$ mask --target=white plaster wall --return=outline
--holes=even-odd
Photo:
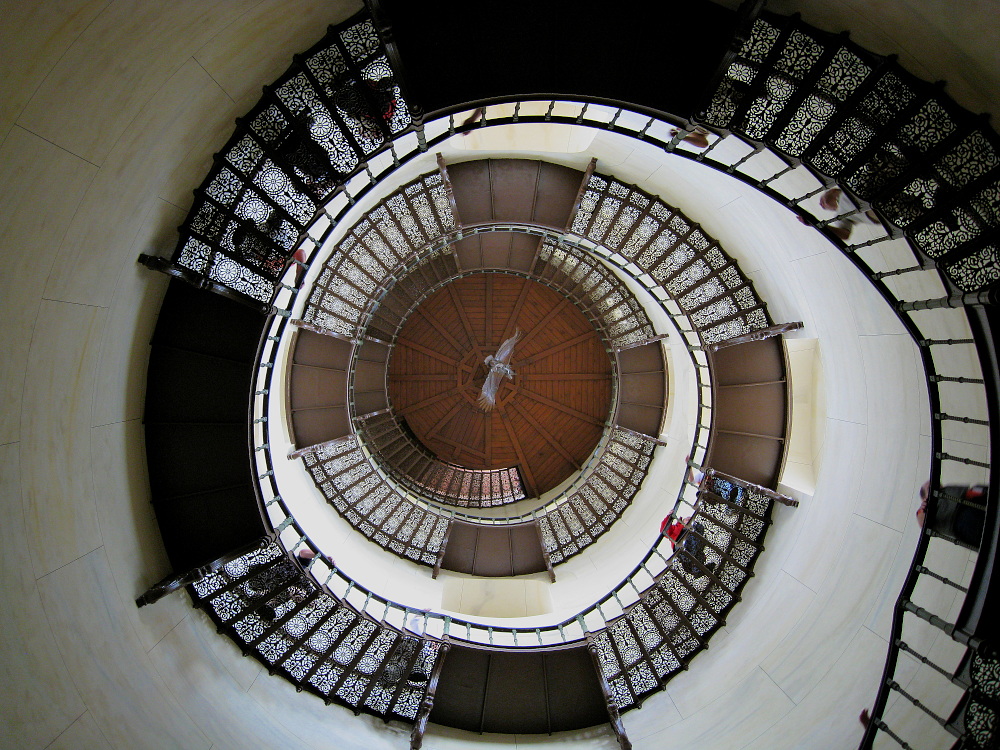
[[[400,748],[407,744],[405,731],[329,706],[260,671],[179,596],[138,611],[132,599],[169,571],[147,497],[141,413],[148,340],[166,281],[134,264],[139,252],[172,245],[195,188],[238,117],[298,53],[361,5],[347,0],[52,0],[42,3],[5,1],[0,16],[0,430],[0,598],[0,746],[7,748]],[[827,379],[825,439],[815,496],[796,510],[779,508],[766,555],[726,629],[685,675],[624,719],[636,748],[849,747],[861,736],[855,716],[871,699],[883,659],[892,605],[915,542],[914,497],[927,466],[926,409],[907,339],[833,250],[809,244],[808,232],[775,207],[759,210],[754,200],[702,186],[694,172],[655,165],[641,147],[621,147],[614,174],[643,181],[698,219],[747,265],[777,320],[804,319],[806,336],[819,338],[824,371],[842,375]],[[895,0],[846,10],[828,23],[877,25],[896,49],[902,48],[936,77],[962,80],[973,94],[995,106],[996,2],[951,6]],[[481,737],[432,727],[424,747],[615,747],[605,728],[553,737]],[[968,575],[969,555],[935,546],[929,566],[956,579]],[[892,708],[928,746],[946,746],[924,719],[898,702]],[[942,659],[955,657],[949,643],[927,628],[906,636]],[[908,685],[933,695],[944,691],[909,663]],[[984,445],[985,435],[955,427],[951,441]],[[923,606],[950,601],[927,586],[917,593]],[[831,6],[808,2],[804,13],[829,14]],[[903,18],[915,7],[927,25]],[[649,536],[653,513],[636,530]],[[889,245],[871,256],[902,251]]]

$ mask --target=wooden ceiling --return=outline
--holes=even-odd
[[[542,284],[508,274],[482,273],[456,280],[429,297],[411,313],[401,330],[389,362],[389,395],[394,412],[405,419],[419,440],[444,460],[472,468],[520,467],[528,496],[536,496],[559,484],[582,466],[600,438],[611,404],[611,363],[601,339],[586,317],[566,298]],[[519,327],[525,336],[516,345],[511,364],[517,376],[502,381],[493,412],[486,413],[476,405],[487,370],[483,360]]]

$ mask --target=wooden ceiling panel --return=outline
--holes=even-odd
[[[404,416],[417,438],[444,460],[479,469],[520,466],[531,494],[539,494],[562,482],[586,460],[599,439],[611,404],[611,362],[602,341],[586,317],[569,301],[543,284],[506,274],[484,273],[459,279],[431,295],[406,319],[389,361],[389,391],[394,411]],[[515,347],[511,365],[515,372],[514,380],[504,379],[497,394],[497,407],[489,414],[476,405],[487,370],[483,360],[519,327],[525,336]]]

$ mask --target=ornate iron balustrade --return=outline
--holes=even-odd
[[[538,278],[545,280],[564,277],[562,284],[570,287],[567,291],[599,326],[608,342],[618,351],[656,338],[656,334],[648,317],[635,296],[598,259],[550,236],[544,238],[539,248],[533,271]]]
[[[610,177],[595,173],[589,179],[570,231],[621,258],[621,265],[634,265],[640,278],[646,276],[654,281],[647,286],[665,292],[683,312],[704,343],[713,343],[745,334],[771,325],[765,305],[756,294],[752,284],[720,246],[695,223],[658,198]]]
[[[1000,190],[1000,140],[985,119],[960,109],[938,85],[931,85],[904,71],[895,58],[873,55],[843,36],[823,32],[794,17],[783,17],[767,13],[756,19],[742,48],[729,65],[707,108],[697,116],[703,124],[736,132],[792,158],[845,189],[858,199],[858,210],[876,209],[881,219],[904,233],[911,245],[939,268],[949,282],[964,293],[976,292],[1000,280],[997,197]]]
[[[406,622],[393,626],[354,607],[345,596],[341,598],[318,586],[285,552],[282,546],[274,541],[265,541],[259,549],[240,556],[190,586],[196,605],[208,613],[220,629],[240,645],[245,655],[253,654],[273,674],[279,672],[299,687],[320,696],[327,704],[334,702],[387,720],[396,719],[415,724],[432,679],[447,648],[441,640],[423,637],[419,632],[406,632]],[[309,558],[306,571],[319,563],[320,558]]]
[[[565,501],[554,505],[549,511],[532,513],[538,522],[544,550],[553,566],[582,551],[607,531],[621,517],[639,489],[651,462],[655,443],[649,437],[619,429],[614,429],[600,462],[576,490],[567,496]]]
[[[382,228],[376,231],[376,222],[363,218],[343,241],[320,277],[322,291],[312,293],[305,318],[339,326],[358,325],[362,318],[361,302],[366,294],[382,295],[369,306],[368,321],[378,321],[379,310],[392,309],[391,325],[375,322],[375,332],[390,342],[406,314],[388,301],[397,279],[402,287],[412,275],[404,267],[389,268],[385,258],[407,259],[412,266],[426,259],[446,258],[446,245],[473,232],[501,229],[534,232],[545,238],[537,252],[536,271],[544,277],[560,270],[597,309],[620,317],[610,326],[621,347],[649,337],[653,330],[647,324],[631,323],[639,311],[631,296],[618,291],[604,265],[562,236],[532,226],[462,227],[421,248],[412,241],[428,237],[415,230],[419,217],[404,196],[423,195],[431,179],[436,187],[441,184],[433,173],[417,179],[387,198],[377,209]],[[581,204],[585,211],[574,218],[574,230],[602,238],[613,222],[609,243],[624,254],[614,253],[619,265],[638,262],[661,300],[669,298],[663,283],[679,298],[678,313],[690,312],[698,323],[687,330],[692,333],[703,327],[707,330],[697,341],[718,341],[762,328],[769,322],[763,305],[736,266],[700,228],[655,198],[611,179],[591,175]],[[589,485],[558,511],[548,523],[546,510],[504,521],[511,524],[538,518],[546,549],[556,563],[580,551],[606,530],[608,518],[617,518],[628,504],[620,498],[601,498],[610,485],[594,478],[599,494]],[[443,282],[450,265],[413,281],[405,299],[411,306]],[[431,200],[423,197],[425,217],[419,220],[439,234],[453,217],[446,201],[447,191],[442,188],[435,201],[446,209],[447,222],[432,223]],[[603,467],[629,498],[637,486],[630,471],[623,475]],[[361,338],[373,329],[371,324],[358,330],[345,326],[340,332]],[[625,209],[617,197],[598,193],[595,187],[627,198]],[[376,519],[378,526],[386,522],[379,504]],[[351,313],[330,317],[330,311],[349,309]],[[395,256],[388,256],[388,244],[393,244]],[[350,268],[349,278],[337,270]],[[391,214],[382,206],[395,205]],[[409,232],[400,231],[404,224],[412,228]],[[613,254],[608,248],[602,248],[605,256]],[[607,499],[614,510],[609,517]],[[376,288],[375,279],[386,279]]]
[[[194,205],[180,229],[180,240],[169,262],[148,256],[141,258],[147,265],[169,271],[193,283],[220,291],[228,290],[235,298],[265,309],[306,228],[312,223],[320,206],[353,174],[369,169],[368,164],[383,151],[393,152],[393,139],[408,130],[412,119],[373,24],[364,11],[330,29],[323,39],[299,57],[275,83],[265,88],[263,97],[245,117],[238,120],[236,131],[218,154],[207,178],[195,192]]]
[[[617,611],[637,601],[639,594],[672,559],[662,539],[625,581],[592,607],[573,618],[549,627],[530,629],[485,627],[470,621],[453,620],[439,615],[424,615],[422,628],[430,639],[465,639],[498,647],[543,646],[584,640],[589,632],[600,632]],[[308,572],[317,580],[326,580],[321,588],[335,600],[344,601],[353,596],[353,607],[363,618],[365,614],[382,622],[403,622],[412,611],[387,601],[364,589],[348,578],[320,553],[313,557]],[[256,453],[262,469],[273,469],[270,460],[268,424],[258,415],[266,415],[270,383],[278,341],[287,321],[284,316],[273,316],[269,333],[262,342],[261,365],[259,370],[258,397],[255,401],[254,447],[265,448]],[[274,474],[264,470],[262,479],[271,490],[262,492],[261,499],[270,526],[275,529],[283,546],[295,553],[304,549],[319,552],[288,512],[274,482]],[[385,691],[379,686],[378,677],[372,678],[336,672],[336,664],[331,664],[335,681],[321,681],[318,692],[326,698],[357,708],[359,700],[365,711],[371,711],[372,695],[383,701]],[[708,362],[693,329],[688,329],[687,336],[692,336],[690,352],[694,361],[705,360],[694,370],[700,382]],[[290,308],[294,290],[282,288],[275,301],[278,306]],[[281,673],[296,682],[297,672],[286,668],[285,660],[279,659]],[[326,667],[316,667],[316,661],[310,663],[313,674]],[[620,456],[621,451],[607,450],[604,455]],[[308,646],[293,651],[297,655],[308,652]],[[705,416],[699,429],[709,429]],[[702,412],[706,413],[711,404],[706,401]],[[389,670],[384,659],[380,670]],[[307,689],[314,690],[317,686],[311,682]],[[358,664],[364,656],[355,654]],[[647,441],[648,450],[652,451],[653,444]],[[290,623],[295,617],[287,612]],[[632,441],[636,437],[622,433]],[[383,640],[388,641],[392,636],[384,635]],[[269,501],[264,496],[273,493]]]
[[[458,111],[447,116],[452,131],[522,122],[558,122],[582,125],[641,138],[669,152],[728,174],[786,206],[840,247],[900,316],[904,325],[920,346],[933,413],[937,415],[932,423],[932,486],[941,486],[941,462],[961,464],[978,463],[991,472],[992,463],[942,450],[942,432],[956,423],[949,416],[986,422],[981,415],[962,415],[968,392],[978,390],[989,405],[991,416],[996,413],[995,384],[992,379],[995,369],[988,359],[989,321],[973,306],[987,301],[985,297],[974,299],[953,293],[931,300],[914,300],[901,283],[907,274],[929,274],[934,278],[934,264],[918,256],[912,265],[903,260],[889,266],[878,251],[878,244],[900,238],[901,234],[892,224],[875,227],[873,239],[844,240],[837,236],[816,199],[834,183],[806,164],[733,133],[708,128],[708,148],[701,148],[683,140],[695,125],[678,120],[637,117],[620,108],[581,102],[577,116],[555,113],[564,103],[549,102],[539,105],[540,114],[521,114],[530,107],[528,103],[486,105],[484,119],[474,126],[454,125],[464,117]],[[875,731],[893,731],[879,716],[891,691],[900,687],[892,678],[899,652],[906,647],[903,623],[930,617],[928,612],[917,613],[909,598],[918,580],[948,586],[923,566],[927,537],[922,537],[898,605],[883,691],[877,702],[871,729],[864,743],[871,743]],[[966,371],[956,368],[955,347],[976,346],[984,363],[983,369]],[[954,319],[933,318],[933,309],[966,305],[974,329],[955,327]],[[696,358],[698,375],[708,362],[697,360],[702,353],[693,329],[681,330]],[[995,489],[988,498],[987,531],[995,518]],[[934,623],[945,627],[949,635],[956,632],[945,619],[935,615]],[[991,558],[982,555],[977,565],[977,578]],[[815,187],[803,190],[801,176],[806,174]],[[695,464],[704,447],[696,436]],[[652,554],[628,579],[641,575]],[[532,640],[530,633],[521,633],[521,641]],[[864,204],[860,199],[853,201],[859,210]],[[935,331],[931,336],[921,332],[924,328]],[[427,125],[429,131],[437,124],[431,119]],[[592,609],[589,620],[598,620]]]
[[[982,605],[997,548],[997,482],[991,477],[982,510],[983,532],[971,588],[963,587],[924,566],[930,541],[961,543],[934,530],[934,504],[944,496],[942,471],[946,465],[978,466],[992,475],[996,461],[995,425],[998,411],[997,363],[991,317],[982,306],[996,304],[1000,266],[997,232],[1000,220],[1000,140],[984,119],[960,109],[938,85],[927,84],[903,70],[893,57],[876,56],[851,43],[845,35],[831,35],[791,18],[767,14],[756,20],[700,119],[704,123],[753,138],[755,155],[769,148],[781,151],[788,167],[764,181],[763,188],[790,171],[810,170],[820,184],[813,195],[835,185],[846,191],[851,201],[834,218],[810,221],[827,232],[873,209],[884,225],[884,235],[855,245],[833,237],[890,304],[920,348],[931,406],[932,449],[927,520],[894,612],[889,652],[879,691],[861,747],[870,748],[880,731],[907,748],[906,730],[884,717],[891,693],[916,707],[965,746],[987,747],[997,741],[996,685],[969,677],[969,665],[978,661],[988,671],[996,668],[996,651],[978,636]],[[968,648],[959,665],[938,665],[906,642],[926,622]],[[895,677],[901,652],[919,661],[925,686],[944,679],[966,690],[957,707],[898,683]],[[941,276],[945,295],[934,300],[909,300],[890,289],[899,276],[934,270]],[[874,254],[863,260],[865,248],[896,237],[905,237],[917,262],[878,270]],[[913,601],[918,584],[965,595],[956,618],[926,610]],[[967,442],[953,442],[957,449],[942,447],[958,424],[991,428],[984,461]],[[964,306],[967,314],[964,326],[930,312]],[[968,359],[959,348],[974,345],[979,359],[972,368],[958,364]],[[965,413],[977,390],[986,413]],[[787,202],[799,208],[807,195]],[[725,130],[711,148],[730,137]]]
[[[677,552],[638,600],[629,605],[602,630],[587,639],[595,646],[599,666],[609,686],[611,696],[620,712],[639,706],[647,695],[658,690],[674,675],[688,668],[689,661],[706,647],[710,636],[725,623],[725,616],[740,599],[740,592],[753,573],[754,563],[762,548],[763,537],[770,522],[771,500],[763,494],[743,488],[719,478],[709,477],[684,531],[677,541]]]
[[[536,115],[519,115],[520,104],[515,105],[512,115],[504,106],[485,106],[485,114],[476,127],[518,122],[558,122],[573,123],[629,134],[659,145],[665,150],[727,172],[789,206],[842,247],[873,282],[886,299],[904,314],[904,323],[921,345],[936,415],[943,415],[934,422],[934,457],[932,479],[939,485],[941,461],[975,462],[975,458],[945,453],[941,448],[941,430],[954,410],[948,410],[948,394],[939,393],[939,383],[957,382],[961,387],[975,388],[984,384],[977,373],[958,373],[948,369],[951,347],[989,341],[989,327],[977,326],[970,336],[959,332],[948,338],[933,338],[921,334],[912,314],[922,306],[952,306],[973,301],[949,295],[933,301],[899,299],[889,288],[894,276],[923,271],[928,264],[922,258],[916,267],[900,265],[877,271],[861,259],[866,247],[897,236],[892,227],[879,239],[852,245],[838,240],[830,228],[831,220],[821,219],[819,210],[806,208],[806,202],[830,185],[827,176],[794,159],[769,151],[757,143],[726,132],[711,135],[709,148],[700,149],[682,141],[691,130],[690,124],[680,120],[649,118],[636,123],[627,111],[593,102],[584,102],[577,116],[554,114],[556,101],[542,106],[548,113]],[[963,222],[971,221],[980,233],[971,244],[993,236],[989,207],[994,204],[986,191],[975,192],[969,185],[989,187],[988,181],[995,172],[988,158],[970,183],[955,181],[962,193],[908,191],[924,204],[934,203],[920,218],[932,223],[933,211],[939,211],[942,226],[947,230],[951,225],[947,213]],[[988,246],[974,261],[984,269],[983,275],[970,277],[973,282],[965,282],[961,269],[951,271],[949,278],[958,282],[957,291],[983,291],[994,277],[995,262]],[[310,241],[316,245],[335,214],[353,199],[349,188],[330,204],[314,227]],[[793,192],[788,188],[782,189],[782,177],[792,172],[804,173],[814,177],[818,187],[809,193]],[[784,165],[761,178],[759,168],[753,177],[745,167],[753,160],[756,167],[765,162],[767,156],[778,157]],[[892,204],[888,198],[881,208],[875,200],[877,210],[888,220],[905,219],[901,204]],[[352,180],[355,196],[379,181],[372,175],[367,186],[363,181]],[[745,146],[738,157],[723,156],[728,145]],[[919,616],[903,601],[897,617],[902,622],[904,614]],[[971,147],[981,143],[980,138],[965,134],[966,140],[956,140],[952,145],[968,142]],[[938,166],[938,172],[944,175],[944,167],[955,161],[957,151],[940,151],[950,155],[950,161]],[[994,517],[996,504],[994,490],[988,501],[989,518]],[[428,123],[423,136],[448,137],[443,131],[434,136],[433,123]],[[912,581],[923,575],[919,562],[910,577]],[[995,136],[987,131],[982,136],[988,146],[995,141]],[[914,227],[910,232],[915,245],[921,241]],[[676,135],[669,135],[670,126],[679,128]],[[456,128],[451,118],[451,132],[457,132],[462,126]],[[945,249],[939,257],[944,258],[953,250]],[[863,202],[859,200],[855,210],[864,209]],[[995,414],[994,400],[990,399],[991,409]],[[934,365],[942,364],[940,375]],[[963,252],[970,249],[970,244],[965,243]],[[949,181],[943,177],[934,184]],[[965,415],[976,420],[980,415]],[[921,560],[922,550],[918,547],[917,553]],[[874,726],[881,728],[878,717]],[[948,269],[946,258],[942,264]],[[915,219],[906,224],[908,229]],[[989,372],[995,375],[995,367]]]
[[[528,629],[483,627],[470,621],[462,622],[439,616],[425,616],[430,631],[436,628],[442,637],[452,629],[456,638],[464,628],[466,639],[502,646],[569,642],[582,639],[588,631],[599,631],[610,617],[614,617],[615,606],[627,606],[633,596],[656,575],[660,564],[668,559],[669,552],[657,546],[620,586],[591,608],[572,619],[549,628]],[[270,464],[267,425],[265,416],[271,375],[274,363],[274,343],[279,338],[286,321],[284,316],[275,316],[262,349],[260,374],[262,378],[255,402],[253,446],[260,461],[264,461],[262,479],[270,483],[270,492],[262,492],[261,499],[269,524],[279,535],[282,545],[291,550],[315,549],[305,534],[290,517],[273,481],[273,468]],[[384,607],[383,617],[407,612],[406,608],[379,599],[347,579],[319,554],[310,565],[310,572],[321,576],[325,571],[327,583],[341,586],[344,599],[354,592],[365,594],[362,610],[374,606]],[[280,309],[291,308],[293,284],[286,284],[278,288],[278,297],[273,301]],[[310,242],[317,247],[330,226],[319,221],[312,230]],[[697,361],[704,355],[695,337],[690,343],[692,357]],[[708,364],[706,360],[696,371],[699,377]],[[292,271],[284,276],[284,282],[292,281]],[[693,329],[687,329],[686,337],[696,334]],[[703,449],[695,438],[696,449]],[[701,429],[708,429],[702,419]]]
[[[456,228],[455,218],[440,173],[432,172],[416,179],[392,194],[366,213],[336,246],[310,291],[309,303],[303,314],[303,319],[320,327],[357,338],[371,314],[371,300],[383,297],[395,279],[405,275],[424,246]],[[454,273],[458,268],[447,268],[446,275]],[[372,333],[381,339],[380,330]],[[435,260],[433,256],[421,260]]]
[[[412,304],[459,270],[445,249],[472,233],[501,230],[537,233],[544,238],[536,254],[535,273],[544,279],[561,270],[585,308],[602,321],[616,348],[654,336],[652,329],[632,295],[590,253],[580,252],[582,239],[591,251],[602,248],[604,257],[642,279],[651,290],[659,291],[658,300],[671,299],[688,319],[704,343],[712,343],[770,326],[765,306],[733,260],[691,220],[650,194],[604,175],[591,174],[586,181],[568,233],[529,224],[457,227],[441,174],[428,173],[399,189],[366,214],[337,245],[312,291],[303,319],[350,337],[369,335],[391,342],[405,313],[390,291],[400,284],[406,302]],[[433,269],[429,275],[417,273],[424,265]]]
[[[641,667],[627,666],[628,681],[608,671],[607,653],[624,654],[618,623],[638,621],[640,610],[654,612],[656,633],[669,633],[657,647],[675,654],[685,650],[677,643],[678,633],[690,632],[702,648],[710,634],[703,605],[710,600],[720,618],[737,599],[740,588],[750,576],[767,523],[770,500],[721,481],[711,487],[718,494],[697,500],[687,536],[701,539],[700,549],[683,536],[674,555],[662,536],[646,558],[620,586],[581,614],[545,628],[496,628],[402,607],[375,594],[350,579],[309,539],[280,496],[268,450],[256,451],[261,484],[261,507],[276,540],[233,561],[193,586],[195,601],[211,615],[221,629],[269,669],[326,700],[375,715],[419,723],[428,692],[450,640],[467,640],[501,648],[540,647],[587,640],[594,645],[617,707],[631,707],[621,685],[643,685],[650,690],[662,687],[674,672],[663,670],[650,687],[633,676]],[[273,358],[286,319],[276,315],[261,345],[261,359]],[[266,403],[274,367],[260,367],[256,403]],[[267,420],[254,422],[254,443],[269,440]],[[668,614],[659,605],[663,591],[672,591]],[[684,666],[697,653],[697,648],[685,654]],[[720,598],[715,590],[728,592],[730,599]],[[679,590],[691,598],[681,600]]]
[[[274,365],[288,317],[273,315],[262,337],[252,411],[250,441],[258,471],[259,502],[266,527],[272,530],[277,544],[287,550],[290,557],[296,557],[304,550],[312,556],[306,571],[321,590],[338,601],[346,601],[363,616],[399,627],[414,615],[413,609],[395,603],[367,589],[344,573],[324,554],[290,513],[287,503],[281,496],[272,460],[270,423],[267,418],[275,369]],[[557,645],[585,640],[587,631],[598,631],[615,613],[615,608],[632,600],[643,585],[648,584],[673,553],[663,537],[623,582],[595,604],[578,615],[549,626],[536,628],[500,628],[434,613],[421,613],[421,630],[426,636],[440,640],[467,640],[474,643],[508,647]],[[290,306],[295,290],[282,289],[275,301],[277,305]],[[532,519],[528,514],[518,519],[480,519],[484,522],[514,523]],[[684,485],[680,493],[693,492],[694,486]],[[617,457],[614,451],[602,451],[594,451]],[[293,676],[282,671],[283,676],[297,683]],[[429,507],[424,502],[416,501],[421,508]],[[582,478],[590,475],[585,466]],[[635,436],[623,435],[630,442]],[[453,511],[447,517],[460,516]]]
[[[377,471],[358,440],[352,436],[330,446],[319,446],[303,454],[302,459],[317,486],[329,502],[353,527],[367,538],[387,550],[418,563],[431,566],[436,564],[445,542],[450,520],[448,514],[421,502]]]
[[[304,452],[302,458],[314,482],[326,498],[351,525],[366,537],[389,551],[421,564],[436,566],[446,540],[449,523],[456,518],[472,523],[492,525],[511,525],[537,520],[542,534],[543,546],[553,565],[559,563],[583,550],[609,529],[623,513],[638,490],[649,466],[655,442],[645,436],[619,429],[614,431],[596,448],[594,456],[571,487],[540,508],[517,516],[487,517],[440,508],[397,485],[390,476],[373,466],[367,451],[355,436]]]
[[[443,283],[456,277],[460,271],[449,250],[451,244],[469,236],[492,231],[539,232],[541,228],[507,224],[458,226],[441,173],[432,172],[420,177],[388,196],[359,220],[333,250],[311,292],[303,319],[323,328],[353,337],[369,335],[387,342],[393,341],[400,324],[414,304]],[[538,234],[543,238],[532,272],[542,280],[554,280],[560,270],[565,277],[553,285],[568,294],[600,325],[617,348],[653,337],[654,332],[641,306],[602,263],[558,244],[550,235]]]
[[[471,469],[443,461],[425,448],[403,427],[392,413],[388,412],[356,420],[355,425],[381,467],[391,474],[395,480],[421,495],[454,507],[491,507],[509,504],[526,498],[524,488],[517,467],[488,470]]]
[[[260,472],[260,503],[268,527],[273,529],[278,543],[295,558],[306,549],[307,566],[305,572],[332,601],[344,603],[363,617],[401,629],[415,614],[414,610],[390,601],[368,590],[346,575],[318,547],[290,514],[286,503],[279,493],[269,448],[270,428],[266,416],[274,370],[274,366],[260,366],[256,385],[251,439]],[[500,647],[535,647],[584,641],[589,633],[599,632],[610,620],[636,600],[640,591],[651,583],[671,560],[672,550],[663,536],[656,545],[625,580],[591,607],[573,617],[547,627],[531,628],[499,628],[433,613],[418,613],[421,618],[420,630],[429,638],[440,640],[462,640]],[[287,318],[275,315],[261,342],[260,358],[262,365],[273,363]],[[279,659],[275,670],[295,683],[301,684],[295,674],[284,668],[284,661]],[[288,306],[292,291],[283,289],[277,303]],[[334,691],[332,700],[357,708]],[[224,631],[242,641],[242,637],[230,627],[223,627]],[[635,436],[622,435],[629,441]],[[613,451],[607,451],[608,455],[619,455]],[[305,684],[304,689],[316,690]]]
[[[707,361],[699,361],[699,359],[704,360],[704,356],[699,347],[696,343],[692,342],[690,346],[692,356],[697,365],[696,374],[700,383],[703,371],[707,366]],[[706,414],[699,422],[698,430],[708,430],[708,425],[707,413],[706,411],[709,407],[707,400],[704,400],[702,412]],[[515,519],[489,519],[490,523],[501,522],[517,522],[524,519],[519,518]],[[694,442],[694,448],[696,455],[698,450],[703,450],[704,446],[699,443],[700,437],[696,436]],[[348,208],[353,201],[348,201],[341,204],[341,208],[342,212]],[[707,384],[701,384],[699,390],[704,396]],[[695,333],[693,328],[684,329],[688,335]],[[682,311],[679,309],[674,313],[675,317],[682,315]],[[318,235],[322,238],[323,231],[317,231],[312,234]],[[318,248],[319,243],[316,239],[312,239],[313,244]],[[600,253],[602,248],[589,248]],[[330,224],[327,222],[325,231],[328,233]],[[682,487],[681,493],[683,496],[684,488]]]
[[[521,122],[562,122],[627,134],[734,176],[793,209],[842,248],[896,310],[921,349],[932,405],[932,489],[941,486],[941,463],[975,464],[992,471],[993,462],[944,451],[941,437],[954,419],[992,423],[997,415],[996,360],[991,351],[991,328],[980,308],[968,308],[972,331],[935,331],[936,320],[916,315],[921,310],[986,303],[1000,274],[996,250],[996,134],[958,109],[939,91],[902,73],[891,59],[877,58],[842,41],[834,50],[830,37],[795,22],[764,18],[777,32],[772,41],[755,52],[752,38],[740,63],[757,63],[748,82],[736,70],[720,88],[734,103],[724,128],[706,134],[707,148],[685,142],[695,124],[671,117],[642,117],[594,99],[576,104],[578,114],[562,102],[544,102],[538,114],[521,114],[530,104],[485,102],[476,125],[455,125],[456,108],[443,129],[439,118],[420,125],[407,159],[460,130]],[[316,150],[302,138],[303,127],[315,131],[304,109],[282,97],[259,123],[260,155],[253,147],[219,161],[197,201],[180,248],[190,261],[186,278],[265,302],[290,279],[276,259],[291,256],[288,239],[296,228],[306,230],[305,244],[316,246],[355,197],[374,187],[392,166],[376,177],[368,165],[386,154],[375,148],[311,224],[301,224],[309,194],[324,178]],[[922,565],[931,529],[925,530],[897,608],[886,677],[864,745],[869,746],[876,731],[893,732],[880,716],[892,689],[912,700],[892,678],[905,621],[917,617],[962,639],[963,629],[909,601],[917,579],[949,585]],[[938,267],[946,279],[945,295],[935,300],[908,300],[892,291],[893,278]],[[871,207],[887,222],[885,235],[852,245],[836,237],[835,225]],[[875,266],[866,248],[904,234],[915,249],[916,265]],[[806,202],[836,183],[846,188],[854,203],[840,217],[826,218]],[[981,390],[989,406],[990,420],[949,407],[949,388]],[[995,552],[996,481],[986,499],[987,537],[974,580],[978,585]],[[954,348],[971,345],[979,350],[984,372],[957,371],[952,365]],[[782,177],[793,174],[813,177],[817,188],[803,193]],[[847,60],[854,70],[841,83],[825,73]],[[628,579],[630,585],[648,571],[649,556]],[[267,131],[277,121],[280,140],[267,140]],[[720,118],[706,111],[703,117],[710,130]],[[942,722],[961,734],[969,729],[946,719]],[[278,499],[266,501],[271,512],[283,506]],[[808,143],[788,140],[794,134],[803,134]],[[280,184],[294,194],[265,187]],[[281,520],[281,534],[294,526]],[[698,358],[698,342],[687,339]],[[972,613],[964,611],[960,619],[967,624]],[[392,148],[393,166],[401,159]],[[351,109],[335,108],[341,117]]]

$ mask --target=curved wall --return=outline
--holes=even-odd
[[[251,0],[158,4],[70,0],[57,6],[22,2],[5,9],[0,82],[0,304],[3,314],[0,372],[0,499],[4,516],[0,620],[5,746],[24,748],[238,748],[242,747],[405,748],[409,731],[381,725],[299,694],[239,655],[181,595],[137,611],[132,599],[169,571],[149,505],[140,420],[148,340],[166,281],[135,264],[138,253],[173,244],[191,195],[238,116],[257,98],[260,84],[278,77],[291,55],[315,42],[325,25],[355,13],[360,3]],[[883,657],[890,609],[916,539],[912,500],[926,470],[926,404],[914,370],[900,380],[897,363],[912,361],[915,353],[900,328],[836,251],[774,204],[672,163],[664,168],[642,145],[613,143],[603,165],[620,178],[641,183],[696,218],[746,265],[778,320],[804,319],[803,336],[817,336],[827,373],[827,430],[816,494],[795,510],[778,508],[776,528],[756,581],[717,644],[685,675],[624,720],[635,747],[846,747],[861,737],[856,715],[872,699]],[[956,80],[956,99],[971,109],[997,106],[996,75],[977,76],[977,70],[999,71],[989,31],[997,22],[989,4],[957,10],[900,2],[864,8],[815,4],[821,26],[857,28],[880,39],[875,51],[903,50],[926,77]],[[564,746],[612,748],[615,742],[605,727],[558,738],[456,735],[431,728],[425,748],[558,742]],[[615,551],[609,546],[565,565],[560,582],[592,581]],[[626,518],[622,533],[650,539],[660,518],[653,506],[644,517]],[[966,561],[952,551],[950,558],[927,562],[944,575],[961,578]]]

